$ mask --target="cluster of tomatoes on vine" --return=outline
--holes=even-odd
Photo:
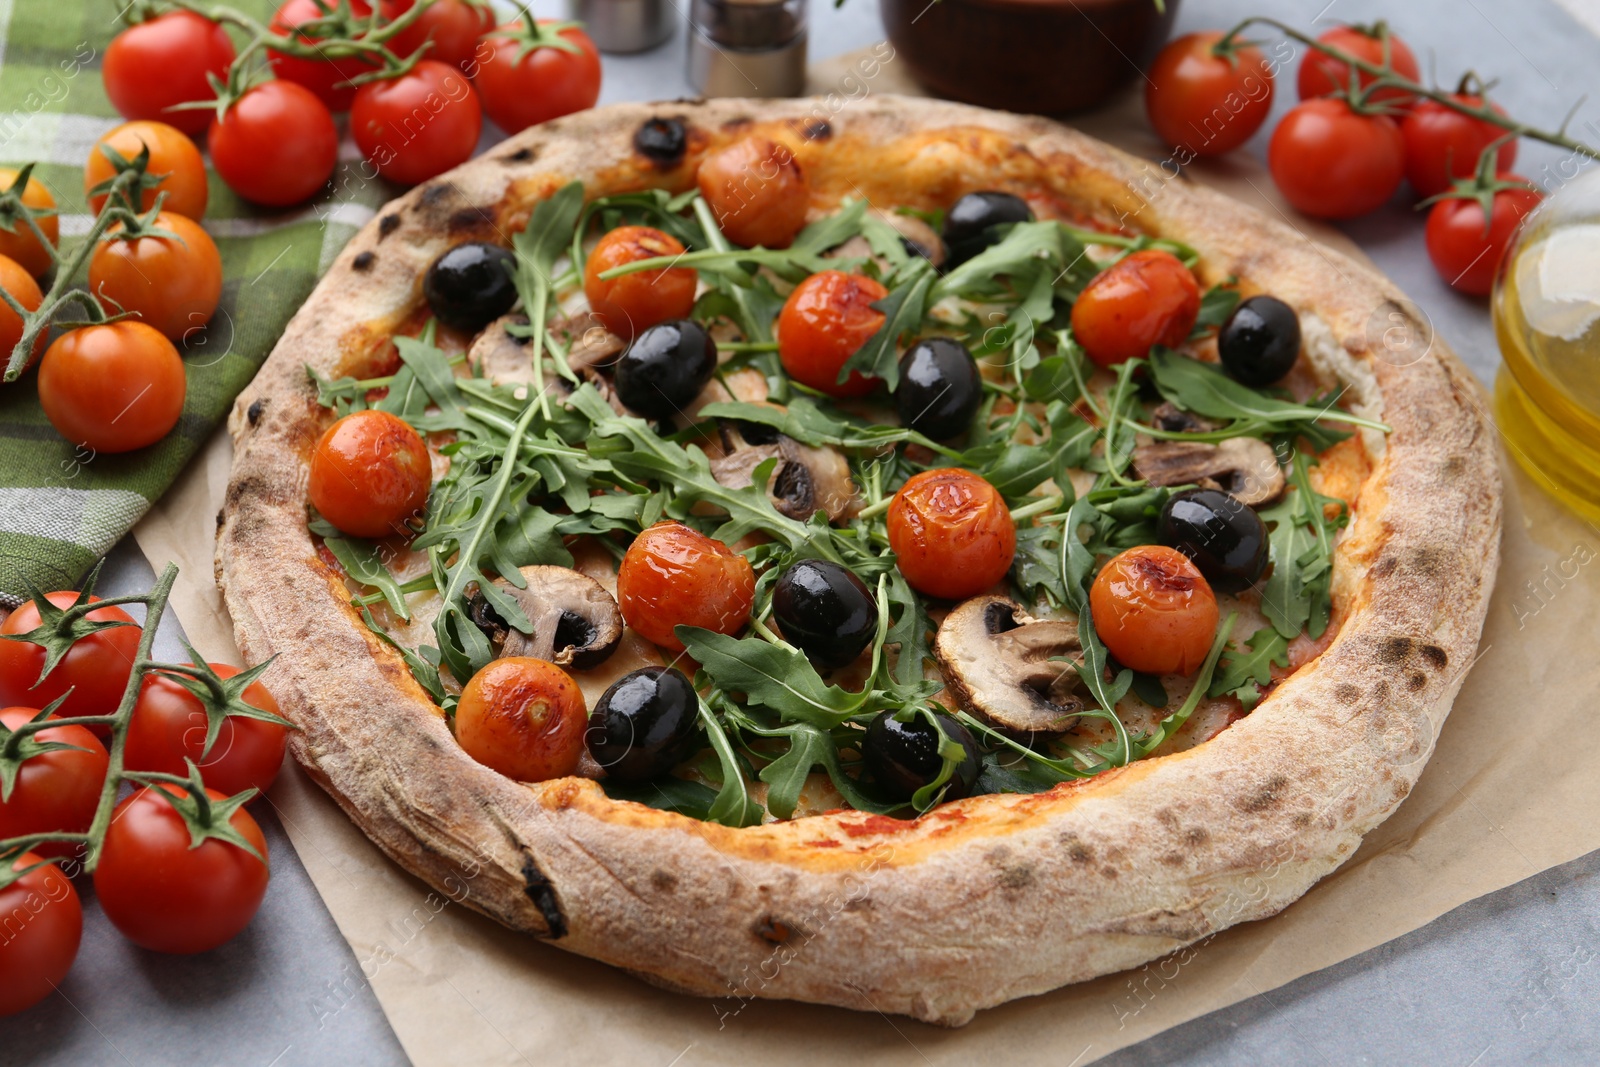
[[[468,160],[478,143],[484,113],[508,133],[594,105],[602,76],[598,51],[576,23],[539,22],[529,15],[500,27],[486,0],[382,0],[376,9],[366,0],[286,0],[265,27],[231,9],[159,1],[134,13],[139,20],[112,40],[102,70],[109,100],[126,118],[161,120],[191,135],[205,134],[217,174],[240,196],[265,206],[287,206],[303,202],[328,186],[337,166],[338,133],[333,113],[349,111],[351,133],[372,174],[405,184],[420,183]],[[237,48],[229,26],[247,37]]]
[[[72,879],[90,873],[101,909],[120,933],[142,948],[179,955],[209,951],[232,939],[250,922],[262,902],[269,879],[267,841],[244,805],[273,783],[284,759],[288,726],[255,670],[242,673],[225,664],[150,664],[146,634],[120,604],[142,599],[157,611],[166,598],[94,597],[87,589],[36,594],[0,623],[0,911],[8,920],[0,941],[0,1017],[22,1011],[45,998],[67,977],[82,937],[82,907]]]
[[[1488,87],[1469,72],[1451,92],[1422,86],[1415,54],[1386,24],[1338,27],[1312,39],[1269,19],[1251,19],[1229,32],[1193,33],[1169,43],[1150,68],[1146,89],[1146,107],[1155,132],[1186,159],[1230,153],[1256,133],[1270,114],[1279,60],[1239,35],[1254,22],[1272,26],[1307,48],[1295,77],[1300,101],[1273,129],[1267,159],[1276,186],[1295,208],[1316,218],[1345,219],[1367,214],[1389,202],[1405,181],[1430,208],[1426,230],[1427,251],[1441,278],[1461,292],[1482,296],[1490,292],[1498,263],[1520,221],[1539,202],[1541,194],[1529,181],[1510,172],[1521,136],[1595,155],[1560,132],[1545,132],[1515,121],[1487,97]]]

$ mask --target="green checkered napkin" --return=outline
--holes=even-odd
[[[86,456],[55,434],[38,403],[35,372],[0,388],[0,604],[11,606],[25,597],[26,582],[48,589],[71,587],[97,559],[125,535],[220,425],[237,393],[250,381],[290,318],[345,242],[398,187],[355,180],[355,149],[345,141],[334,193],[287,212],[256,208],[237,197],[212,173],[206,228],[219,246],[224,270],[222,301],[210,327],[179,348],[187,368],[185,411],[173,433],[154,446],[122,455]],[[33,175],[50,189],[60,211],[63,252],[76,245],[92,223],[83,193],[82,168],[97,138],[122,121],[105,96],[99,67],[108,43],[120,28],[120,0],[0,0],[0,163],[39,162]],[[233,5],[265,21],[273,7],[265,0],[233,0]]]

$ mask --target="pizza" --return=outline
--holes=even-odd
[[[1382,342],[1411,305],[1378,275],[1272,220],[1051,121],[889,96],[830,113],[822,101],[726,101],[612,106],[534,127],[387,205],[344,249],[233,410],[234,465],[218,527],[218,576],[246,660],[266,663],[300,763],[380,848],[416,877],[515,930],[725,1006],[782,997],[961,1025],[979,1009],[1137,965],[1286,906],[1344,861],[1415,785],[1476,648],[1497,561],[1501,495],[1491,434],[1472,379],[1440,341],[1398,352]]]

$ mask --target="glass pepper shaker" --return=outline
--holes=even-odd
[[[688,69],[689,80],[698,92],[707,97],[780,97],[800,95],[805,89],[807,33],[805,0],[691,0]]]

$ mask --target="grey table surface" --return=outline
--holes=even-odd
[[[1600,853],[1594,853],[1462,906],[1422,929],[1278,989],[1192,1021],[1109,1057],[1119,1067],[1150,1063],[1433,1063],[1466,1066],[1496,1063],[1593,1063],[1600,1058]],[[273,881],[260,915],[235,942],[201,957],[166,957],[136,948],[114,934],[86,887],[86,932],[78,962],[59,994],[19,1017],[0,1020],[0,1064],[388,1065],[407,1059],[358,967],[268,805],[256,804],[273,856]],[[1412,0],[1405,4],[1336,0],[1187,0],[1179,16],[1179,31],[1226,26],[1249,14],[1271,14],[1300,27],[1387,17],[1444,83],[1468,67],[1502,79],[1496,97],[1514,113],[1549,121],[1600,87],[1600,41],[1551,0]],[[1344,228],[1430,315],[1436,329],[1487,382],[1499,361],[1483,304],[1456,295],[1435,277],[1423,250],[1420,221],[1402,199]],[[689,96],[683,72],[684,30],[645,56],[607,57],[602,102]],[[812,58],[818,60],[872,43],[882,36],[875,0],[852,0],[841,10],[813,3]],[[129,539],[110,554],[105,583],[113,594],[148,589],[154,571]],[[1565,153],[1524,143],[1518,170],[1551,188],[1572,174]],[[1600,139],[1600,105],[1581,105],[1574,126],[1591,143]],[[157,650],[168,658],[180,656],[176,621],[167,619]],[[1600,0],[1563,0],[1594,24],[1600,23]],[[578,1062],[552,1034],[548,1062]],[[1292,105],[1292,87],[1280,86],[1277,113]],[[536,13],[557,14],[552,0],[539,0]],[[1263,133],[1246,150],[1264,152]],[[677,1052],[662,1048],[664,1066]]]

